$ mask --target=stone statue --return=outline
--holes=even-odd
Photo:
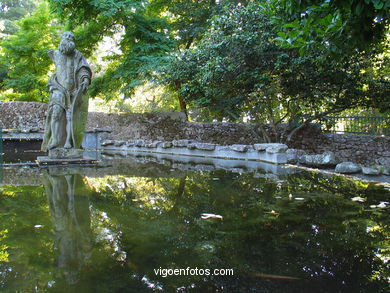
[[[64,32],[61,36],[61,40],[58,50],[49,50],[48,54],[55,64],[56,71],[50,79],[48,85],[50,95],[43,142],[41,148],[43,151],[52,150],[57,148],[74,149],[80,149],[84,134],[84,130],[88,112],[88,98],[86,94],[87,89],[90,84],[92,76],[92,72],[85,58],[79,51],[75,49],[75,39],[73,33],[69,32]]]
[[[57,254],[56,262],[61,274],[68,284],[77,284],[84,267],[88,262],[91,256],[93,243],[89,205],[89,199],[88,194],[91,192],[84,182],[81,174],[68,174],[52,168],[49,168],[47,173],[44,173],[42,177],[46,193],[53,225],[55,245]]]

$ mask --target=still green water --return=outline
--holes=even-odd
[[[183,171],[170,169],[154,174],[153,165],[149,164],[130,174],[94,177],[53,170],[40,174],[41,185],[32,186],[0,185],[0,292],[276,292],[352,292],[389,292],[389,210],[379,203],[390,199],[390,190],[385,186],[307,172],[303,172],[271,178],[251,172],[241,174],[220,170],[208,172]],[[233,275],[213,275],[214,269],[233,269]],[[168,270],[182,269],[182,275],[161,275]],[[187,274],[198,269],[198,275],[183,275],[184,268]]]

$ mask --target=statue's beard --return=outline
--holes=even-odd
[[[59,51],[64,54],[69,55],[74,52],[75,48],[75,43],[71,41],[63,40],[60,43],[59,47]]]

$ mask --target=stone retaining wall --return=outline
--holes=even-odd
[[[28,102],[0,102],[0,127],[8,129],[35,129],[43,131],[45,122],[45,113],[47,108],[47,104],[42,103]]]
[[[322,133],[312,128],[307,128],[307,129],[298,133],[293,142],[289,143],[289,147],[303,149],[309,153],[322,153],[326,151],[333,151],[341,161],[350,161],[366,165],[377,164],[388,166],[390,166],[390,137],[342,134],[336,134]]]
[[[103,113],[89,112],[86,130],[91,132],[95,129],[106,129],[111,131],[109,138],[119,140],[132,140],[136,139],[155,140],[164,140],[189,139],[197,141],[221,144],[233,144],[237,143],[246,144],[251,144],[259,142],[263,142],[262,137],[257,125],[252,124],[220,123],[188,123],[184,114],[179,112],[171,113],[128,114],[109,114]],[[7,129],[18,129],[38,131],[43,131],[45,123],[45,116],[47,104],[32,102],[0,102],[0,127]]]
[[[234,144],[251,144],[259,142],[263,142],[262,137],[257,125],[251,124],[221,123],[192,123],[185,121],[185,117],[183,113],[136,114],[119,114],[89,113],[87,128],[110,128],[112,131],[108,138],[118,140],[136,140],[136,139],[169,141],[181,139],[188,139],[196,141],[214,143],[223,145]]]
[[[191,123],[186,121],[183,113],[128,114],[109,114],[92,112],[88,114],[87,130],[102,129],[111,130],[108,139],[132,141],[137,139],[169,141],[183,139],[187,139],[200,142],[207,142],[222,145],[245,144],[251,144],[264,142],[258,125],[254,124],[224,123]],[[306,128],[298,133],[288,145],[291,148],[299,148],[311,153],[321,153],[325,151],[333,151],[338,158],[368,165],[373,164],[390,165],[390,137],[384,137],[330,134],[323,134],[312,128]],[[31,129],[43,131],[45,119],[46,104],[30,102],[0,102],[0,128]]]

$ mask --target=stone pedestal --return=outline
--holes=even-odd
[[[49,150],[48,156],[42,156],[38,157],[36,161],[39,166],[56,165],[94,165],[98,163],[99,160],[88,157],[84,155],[84,150],[80,149],[73,149],[58,148]]]
[[[51,159],[70,159],[83,158],[83,153],[85,152],[81,149],[70,149],[60,148],[56,148],[48,151],[48,157]]]

